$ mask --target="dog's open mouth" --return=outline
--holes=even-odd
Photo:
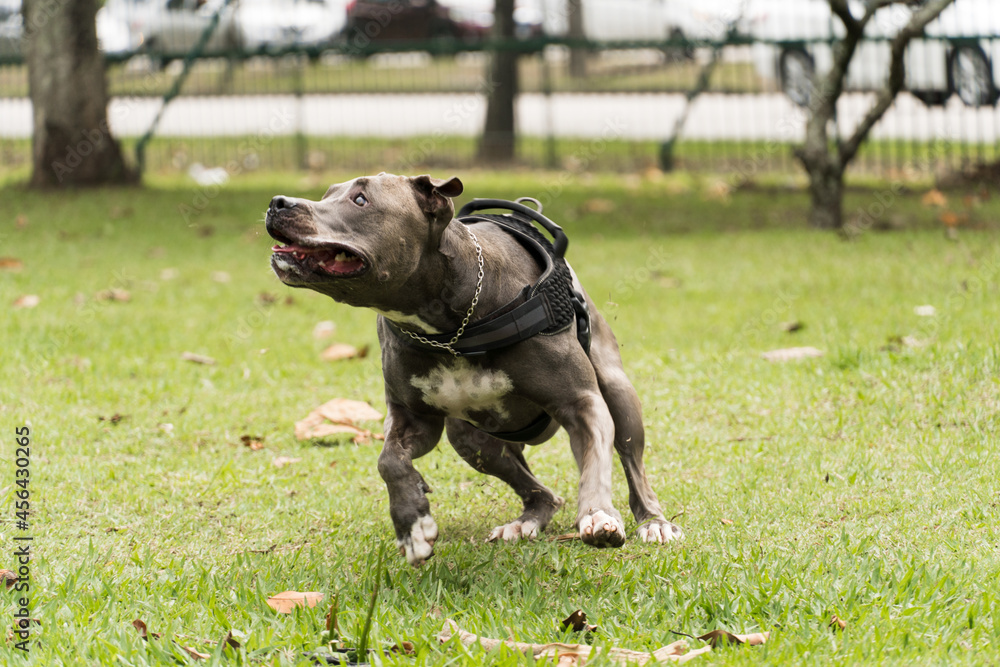
[[[277,244],[272,249],[276,261],[280,259],[283,263],[293,263],[305,271],[320,271],[333,276],[344,277],[359,275],[367,269],[367,264],[363,258],[347,247],[335,244],[318,247],[310,247],[294,244],[281,245]]]

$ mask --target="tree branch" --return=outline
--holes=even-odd
[[[877,123],[892,104],[896,96],[903,87],[905,76],[904,58],[906,49],[911,40],[923,34],[925,26],[937,17],[954,0],[931,0],[913,13],[907,25],[896,34],[891,43],[891,58],[890,71],[885,85],[878,91],[876,101],[849,138],[839,146],[839,159],[841,165],[846,166],[856,154],[860,146],[872,128]]]

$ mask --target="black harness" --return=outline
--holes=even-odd
[[[540,277],[533,285],[525,286],[514,300],[469,324],[460,338],[449,349],[433,346],[410,337],[394,323],[386,319],[387,327],[406,345],[429,352],[472,358],[480,357],[493,350],[504,348],[537,335],[552,335],[565,331],[576,321],[578,341],[589,354],[591,339],[590,315],[584,295],[574,288],[571,272],[564,258],[569,240],[559,226],[537,211],[521,203],[526,197],[515,202],[498,199],[475,199],[464,206],[455,218],[464,224],[487,222],[495,225],[515,238],[535,259],[543,269]],[[515,442],[530,441],[543,433],[553,420],[544,411],[541,417],[520,431],[487,433],[500,439]],[[444,344],[454,338],[455,332],[423,336],[428,340]],[[535,221],[554,237],[551,242],[534,226]],[[489,209],[503,209],[511,212],[500,214],[477,213]]]

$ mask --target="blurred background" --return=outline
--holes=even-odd
[[[141,152],[141,169],[154,172],[189,171],[193,165],[223,166],[238,155],[238,169],[411,171],[415,168],[464,168],[480,164],[488,97],[498,86],[515,89],[516,151],[507,161],[530,167],[624,171],[683,168],[752,177],[800,175],[802,169],[788,148],[802,142],[815,75],[831,65],[833,43],[844,31],[825,0],[516,0],[512,40],[490,40],[495,8],[489,0],[106,0],[97,13],[97,37],[108,64],[109,125],[129,153]],[[996,162],[1000,143],[1000,114],[996,106],[1000,76],[1000,8],[994,0],[956,0],[907,49],[905,90],[873,130],[850,171],[883,177],[937,175]],[[0,166],[17,168],[31,163],[32,118],[22,40],[21,0],[0,0]],[[835,133],[849,133],[867,110],[888,69],[890,41],[921,2],[879,9],[853,61],[837,111]],[[514,53],[516,81],[498,81],[490,68],[490,51]]]

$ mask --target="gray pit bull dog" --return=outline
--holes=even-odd
[[[560,334],[536,336],[481,355],[467,356],[414,347],[400,332],[425,336],[464,330],[464,326],[509,303],[541,276],[539,262],[509,233],[489,221],[466,225],[456,220],[452,200],[464,191],[460,179],[441,180],[425,175],[410,178],[382,173],[331,186],[320,202],[281,196],[273,198],[266,214],[266,230],[276,241],[270,263],[279,280],[290,286],[308,288],[355,307],[367,307],[377,312],[387,407],[385,439],[377,467],[388,488],[390,512],[400,551],[414,567],[431,558],[438,531],[426,494],[431,490],[412,462],[435,448],[444,429],[457,453],[476,470],[504,480],[523,500],[523,512],[515,520],[492,529],[488,541],[532,539],[544,529],[564,501],[533,476],[523,455],[524,445],[544,443],[561,427],[566,429],[580,473],[576,525],[582,542],[597,547],[621,547],[627,534],[620,514],[612,505],[612,451],[618,452],[629,487],[629,503],[642,541],[662,543],[681,537],[682,531],[665,518],[643,468],[644,434],[640,402],[623,369],[615,336],[590,299],[592,341],[588,353],[578,340],[575,323]],[[524,431],[546,413],[553,421],[529,442],[509,442],[490,435]],[[583,294],[574,274],[573,286]]]

